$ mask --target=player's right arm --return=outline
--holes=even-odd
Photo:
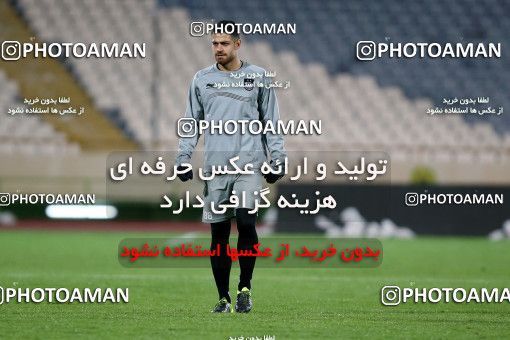
[[[186,121],[194,120],[197,128],[199,120],[203,119],[204,113],[200,91],[198,84],[198,74],[195,74],[189,88],[186,111],[184,117]],[[176,163],[179,167],[184,163],[190,163],[193,152],[198,142],[200,135],[197,130],[194,136],[179,137],[178,151],[176,159]],[[181,180],[185,181],[193,178],[191,170],[187,173],[179,176]]]

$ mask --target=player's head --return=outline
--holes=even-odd
[[[241,41],[238,27],[237,27],[233,21],[222,20],[218,22],[215,26],[215,30],[212,34],[212,48],[213,54],[217,63],[221,65],[225,65],[229,63],[237,57],[237,51],[240,47]]]

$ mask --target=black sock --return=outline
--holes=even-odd
[[[212,237],[211,244],[211,250],[216,250],[218,243],[220,246],[220,256],[212,256],[210,257],[213,274],[219,295],[219,299],[225,297],[230,304],[231,300],[229,293],[229,279],[232,261],[230,257],[227,254],[227,245],[229,242],[229,238],[231,226],[230,220],[220,222],[211,223],[211,233]]]
[[[251,209],[241,208],[236,210],[236,219],[238,231],[239,234],[237,248],[240,250],[254,250],[253,245],[258,243],[258,239],[255,227],[256,219],[257,218],[256,214],[250,214],[247,212]],[[244,286],[251,290],[251,281],[253,272],[255,265],[256,257],[248,257],[243,256],[239,257],[240,273],[240,281],[238,285],[239,292]]]

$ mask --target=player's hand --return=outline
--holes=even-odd
[[[269,174],[264,174],[264,177],[267,183],[272,184],[279,180],[280,179],[284,176],[283,174],[279,174],[267,173]]]
[[[180,173],[176,176],[182,181],[185,182],[185,181],[193,179],[193,174],[192,169],[188,169],[190,170],[184,173]],[[180,165],[177,167],[177,171],[182,171],[188,168],[182,165]]]
[[[274,183],[283,177],[284,177],[284,172],[282,168],[283,167],[279,167],[279,170],[281,170],[277,173],[270,172],[266,174],[263,175],[267,183],[272,184]],[[271,160],[270,164],[273,169],[276,170],[279,163],[272,160]]]

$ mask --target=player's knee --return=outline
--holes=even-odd
[[[240,209],[236,209],[236,220],[238,225],[240,225],[248,227],[252,226],[255,227],[256,219],[257,218],[256,214],[251,214],[249,213],[250,209],[246,208],[238,208]]]
[[[217,244],[221,244],[225,245],[228,243],[230,232],[230,220],[226,220],[228,221],[224,221],[213,223],[211,223],[211,247],[216,245]]]
[[[239,236],[239,239],[245,239],[250,241],[250,243],[257,243],[258,239],[255,226],[256,224],[256,214],[248,214],[249,209],[240,208],[236,210],[236,219]]]

